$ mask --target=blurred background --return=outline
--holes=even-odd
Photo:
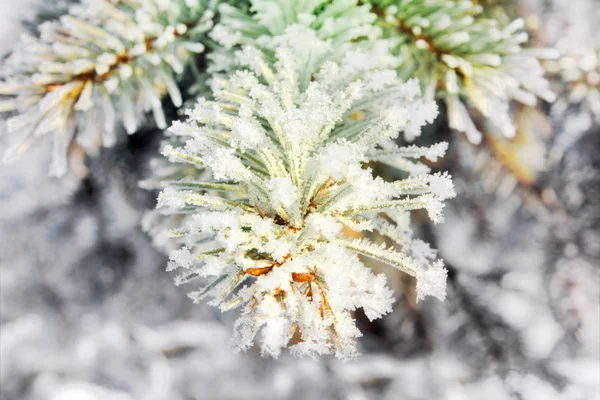
[[[0,398],[4,400],[31,399],[71,400],[188,399],[270,399],[545,400],[600,400],[600,113],[597,105],[585,103],[586,91],[599,91],[600,7],[598,0],[480,0],[489,13],[523,16],[536,45],[557,47],[564,57],[546,66],[559,101],[537,107],[514,107],[517,137],[511,142],[490,131],[482,145],[473,147],[463,136],[449,131],[443,113],[423,137],[424,142],[449,141],[449,155],[435,168],[451,171],[459,195],[445,207],[446,223],[434,226],[422,221],[414,229],[437,249],[449,268],[448,299],[443,303],[432,299],[415,303],[413,281],[388,268],[372,267],[388,274],[388,279],[398,298],[392,313],[372,323],[357,311],[362,357],[354,361],[296,359],[285,354],[276,360],[261,357],[256,350],[234,355],[228,343],[236,313],[224,313],[205,304],[194,305],[165,271],[166,256],[155,249],[149,236],[140,228],[144,214],[154,206],[156,194],[139,188],[137,181],[146,177],[162,136],[150,126],[92,160],[87,177],[82,180],[75,171],[60,181],[47,178],[47,143],[40,139],[18,162],[0,167]],[[37,8],[36,0],[0,0],[0,54],[6,55],[18,37],[22,21]]]

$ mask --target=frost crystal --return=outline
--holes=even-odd
[[[417,81],[401,82],[393,71],[378,71],[367,53],[349,52],[340,64],[326,62],[305,87],[300,86],[303,65],[290,48],[278,48],[274,69],[256,48],[247,47],[240,56],[253,72],[239,71],[228,80],[216,79],[213,85],[214,100],[201,100],[193,110],[188,111],[189,121],[172,125],[171,134],[185,139],[184,146],[167,146],[163,152],[172,161],[179,161],[197,168],[202,179],[169,180],[159,196],[158,208],[183,225],[171,233],[187,246],[172,253],[169,269],[180,269],[176,284],[200,280],[209,282],[189,295],[197,302],[207,297],[222,310],[242,308],[233,341],[237,349],[248,349],[260,335],[262,353],[276,356],[288,345],[295,354],[316,356],[333,353],[344,359],[357,355],[354,339],[360,335],[350,312],[360,307],[371,320],[391,311],[392,294],[383,275],[374,275],[358,256],[382,261],[417,278],[419,299],[429,294],[444,299],[446,271],[433,250],[422,242],[412,241],[407,211],[425,208],[434,221],[440,221],[443,201],[455,195],[451,179],[447,174],[428,175],[428,168],[417,161],[421,157],[436,158],[444,154],[445,144],[433,148],[399,147],[393,143],[401,130],[417,136],[422,125],[433,120],[437,113],[434,103],[420,101]],[[366,163],[380,161],[412,173],[407,179],[389,182],[375,176]],[[390,240],[391,246],[348,237],[351,230],[355,235],[376,231]]]
[[[158,127],[166,128],[167,124],[161,105],[161,98],[168,93],[173,103],[180,107],[182,98],[175,77],[182,73],[191,53],[203,52],[204,47],[197,39],[212,26],[213,11],[207,10],[203,0],[186,1],[172,0],[83,0],[81,4],[73,5],[60,20],[41,24],[41,38],[25,36],[2,70],[0,112],[13,111],[16,115],[8,120],[8,131],[15,133],[16,141],[5,154],[5,161],[16,158],[28,148],[35,137],[54,132],[52,175],[61,176],[67,171],[67,152],[75,143],[92,153],[101,145],[109,147],[115,143],[115,123],[120,120],[129,134],[134,133],[140,125],[144,112],[151,110]]]

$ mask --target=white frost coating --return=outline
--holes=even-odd
[[[440,157],[448,145],[440,144],[431,148],[399,147],[392,142],[403,130],[417,136],[422,125],[437,115],[436,103],[420,101],[418,81],[399,82],[393,70],[377,70],[370,61],[370,54],[355,51],[338,64],[328,61],[303,90],[297,79],[303,67],[290,48],[280,47],[276,63],[268,63],[259,49],[247,47],[239,58],[255,72],[241,71],[228,80],[217,79],[213,82],[214,100],[200,100],[187,122],[174,125],[172,132],[185,140],[184,146],[167,148],[167,157],[210,172],[197,181],[172,181],[159,197],[159,209],[168,214],[179,214],[180,227],[173,232],[187,247],[172,252],[168,270],[182,267],[175,283],[203,282],[202,287],[189,295],[197,302],[207,297],[223,311],[241,307],[233,342],[236,348],[244,350],[260,340],[262,353],[276,357],[288,345],[294,354],[316,356],[332,353],[343,359],[358,355],[355,339],[361,335],[350,312],[361,307],[370,320],[390,312],[393,296],[383,275],[374,275],[357,255],[382,261],[417,278],[419,300],[428,294],[444,299],[446,269],[426,243],[412,240],[407,211],[425,208],[435,223],[442,220],[443,201],[456,195],[448,174],[430,175],[418,159],[425,156],[431,159]],[[386,182],[364,164],[377,160],[405,170],[421,169],[422,173],[400,181]],[[365,239],[349,238],[375,230],[396,244],[387,248]],[[328,73],[336,71],[334,81]]]
[[[167,269],[168,271],[173,270],[180,267],[185,268],[189,268],[193,265],[195,261],[195,257],[191,254],[188,248],[184,246],[181,249],[172,251],[170,254],[170,260]]]
[[[443,301],[446,296],[446,287],[447,271],[442,261],[438,260],[426,269],[422,269],[417,276],[417,299],[420,300],[429,295],[437,298]]]
[[[168,93],[176,107],[181,105],[182,97],[174,77],[184,71],[184,65],[192,60],[189,47],[197,51],[202,49],[197,42],[212,25],[213,12],[207,8],[208,1],[202,0],[187,1],[185,5],[178,0],[82,0],[80,4],[75,4],[58,20],[43,23],[40,27],[41,37],[36,38],[25,35],[0,70],[0,112],[16,113],[7,121],[13,144],[4,155],[4,160],[9,161],[19,157],[34,141],[35,137],[52,132],[54,143],[51,176],[63,176],[67,170],[67,157],[73,140],[90,154],[95,154],[100,146],[114,146],[117,129],[115,110],[119,110],[119,120],[129,134],[135,133],[141,125],[146,113],[152,111],[157,127],[163,128],[167,126],[160,99]],[[104,126],[93,133],[89,128],[95,125]],[[189,30],[184,23],[194,28]]]
[[[385,34],[398,38],[393,53],[402,59],[398,71],[401,77],[415,77],[421,80],[426,98],[436,98],[446,103],[450,127],[465,133],[469,141],[477,144],[481,142],[481,133],[476,127],[468,110],[474,108],[507,137],[514,137],[516,130],[511,113],[511,102],[516,101],[528,105],[535,105],[538,97],[551,102],[555,96],[550,90],[549,83],[544,77],[544,70],[538,59],[557,57],[557,52],[551,49],[525,49],[524,44],[528,39],[523,20],[517,19],[508,24],[487,16],[482,6],[471,0],[458,1],[432,0],[416,3],[411,0],[397,0],[390,6],[388,1],[374,0],[375,7],[380,7],[380,17],[385,20],[384,28]]]

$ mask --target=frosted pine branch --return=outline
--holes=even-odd
[[[369,12],[370,4],[358,5],[358,0],[341,0],[327,1],[321,0],[297,2],[282,2],[275,0],[250,0],[250,15],[244,10],[225,3],[219,6],[220,21],[210,35],[223,46],[228,49],[243,45],[249,45],[271,47],[276,42],[272,38],[281,36],[299,26],[303,26],[315,31],[318,38],[322,40],[332,40],[338,45],[360,37],[368,37],[372,38],[378,33],[378,29],[372,26],[377,16]]]
[[[220,19],[209,35],[219,44],[208,57],[212,61],[209,67],[209,72],[231,72],[239,67],[239,59],[234,56],[235,51],[248,45],[261,50],[270,56],[268,61],[275,61],[273,57],[277,48],[284,46],[291,50],[304,65],[300,71],[299,86],[305,89],[305,82],[310,81],[310,75],[315,71],[327,60],[339,61],[350,47],[356,49],[363,45],[367,48],[375,46],[387,48],[389,45],[384,41],[366,41],[380,36],[380,29],[373,24],[377,16],[369,11],[371,6],[367,4],[359,5],[358,0],[352,0],[284,2],[277,0],[251,0],[250,11],[227,4],[220,4],[219,9]],[[386,68],[395,61],[388,53],[388,60],[379,58],[380,68]]]
[[[416,77],[421,80],[426,98],[437,98],[446,102],[450,127],[465,133],[472,143],[481,142],[481,134],[471,118],[468,108],[473,107],[508,137],[515,136],[515,129],[509,109],[511,101],[515,100],[527,105],[535,105],[538,97],[551,102],[556,96],[551,92],[538,59],[556,58],[559,54],[553,49],[527,49],[523,47],[528,38],[522,19],[517,19],[505,26],[501,26],[498,21],[482,16],[483,7],[470,0],[455,1],[439,0],[428,1],[396,0],[374,0],[372,11],[379,16],[378,22],[384,32],[384,36],[396,41],[395,53],[403,60],[398,70],[400,77]]]
[[[39,135],[53,134],[53,163],[51,175],[62,176],[67,171],[67,154],[74,143],[93,153],[101,145],[109,147],[115,143],[117,121],[123,124],[128,133],[134,133],[139,127],[145,112],[152,111],[157,126],[165,129],[167,125],[161,103],[163,95],[168,94],[175,106],[181,106],[182,97],[177,84],[177,76],[182,73],[192,54],[204,51],[204,46],[199,40],[212,25],[212,13],[204,0],[166,0],[83,0],[81,4],[70,6],[68,14],[55,21],[40,25],[41,38],[25,36],[2,70],[0,112],[13,112],[17,114],[8,120],[8,130],[14,134],[15,141],[3,158],[8,161],[21,155]]]
[[[401,82],[392,70],[378,70],[366,52],[349,52],[340,64],[326,62],[304,89],[300,86],[303,64],[295,57],[293,48],[278,48],[274,66],[257,48],[245,47],[242,62],[255,72],[239,71],[228,79],[215,79],[212,100],[202,99],[188,114],[188,121],[172,125],[171,134],[186,140],[180,147],[169,146],[164,151],[171,161],[196,164],[198,172],[195,178],[170,181],[159,197],[159,208],[180,225],[174,233],[187,246],[171,253],[170,269],[183,271],[175,278],[178,284],[197,283],[201,287],[189,295],[196,301],[206,298],[223,310],[241,308],[233,341],[238,350],[250,348],[260,333],[262,353],[276,356],[288,345],[295,354],[316,356],[333,353],[344,359],[357,355],[355,340],[360,334],[354,323],[351,311],[361,307],[371,320],[390,311],[393,299],[384,276],[371,273],[358,256],[378,259],[417,278],[418,299],[428,295],[445,298],[445,270],[430,247],[412,239],[407,209],[426,208],[434,220],[439,220],[443,201],[455,195],[449,175],[421,173],[402,181],[386,182],[365,165],[378,151],[419,164],[418,158],[425,156],[433,159],[444,154],[445,144],[430,149],[414,147],[402,148],[389,145],[404,130],[418,135],[421,125],[432,121],[437,112],[434,103],[420,101],[418,81]],[[343,232],[344,226],[361,231],[376,229],[395,244],[385,248],[366,239],[350,240]]]

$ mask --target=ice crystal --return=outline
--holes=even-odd
[[[0,112],[13,112],[17,114],[8,120],[8,129],[15,134],[15,141],[5,154],[5,161],[18,157],[38,136],[54,133],[52,175],[63,176],[67,168],[67,153],[74,142],[93,153],[100,145],[110,147],[116,142],[116,122],[120,120],[129,134],[136,132],[146,111],[152,111],[157,127],[166,128],[167,124],[160,100],[167,92],[176,107],[183,102],[176,80],[177,75],[181,74],[192,53],[202,52],[205,46],[198,41],[202,34],[212,26],[212,12],[204,0],[83,0],[81,4],[71,6],[68,13],[58,20],[45,22],[39,27],[40,37],[24,36],[2,71]]]
[[[446,271],[429,246],[412,245],[407,211],[425,208],[434,221],[440,221],[444,199],[455,196],[451,179],[447,174],[428,175],[428,168],[417,161],[419,157],[437,158],[446,150],[443,144],[433,148],[399,147],[393,143],[401,130],[417,136],[422,125],[432,121],[438,113],[434,103],[419,100],[419,84],[415,81],[401,82],[392,71],[381,71],[369,61],[369,53],[349,52],[340,64],[326,62],[304,89],[299,84],[304,64],[293,56],[293,48],[278,48],[275,67],[270,67],[258,49],[247,47],[241,57],[255,71],[239,71],[227,80],[216,79],[213,85],[214,100],[202,99],[189,114],[187,122],[173,124],[171,132],[187,139],[182,147],[168,146],[163,151],[168,158],[196,167],[206,179],[169,181],[159,196],[158,208],[184,222],[173,234],[188,245],[171,253],[170,270],[178,269],[177,285],[203,279],[209,283],[189,295],[197,302],[207,297],[222,310],[242,307],[233,341],[237,349],[249,349],[261,333],[261,353],[276,356],[289,344],[295,354],[315,356],[332,353],[344,359],[357,355],[354,339],[360,335],[350,312],[360,307],[371,320],[390,312],[393,296],[383,275],[374,275],[357,255],[379,260],[417,278],[419,298],[429,295],[444,299]],[[366,163],[376,160],[412,172],[408,178],[390,183],[374,175]],[[351,239],[343,232],[348,229],[357,232],[377,231],[390,239],[391,246],[363,239]]]
[[[396,40],[395,54],[401,59],[399,77],[417,77],[421,80],[426,98],[438,98],[446,103],[450,127],[465,133],[471,142],[480,143],[482,136],[470,115],[469,108],[473,107],[507,137],[513,137],[516,132],[510,112],[510,102],[514,100],[527,105],[536,105],[536,96],[551,102],[555,98],[544,77],[544,70],[537,59],[555,58],[558,52],[548,49],[527,49],[522,46],[528,39],[527,33],[523,31],[525,21],[517,19],[503,27],[498,21],[482,16],[482,7],[469,0],[451,1],[375,0],[373,11],[377,14],[385,36]]]

